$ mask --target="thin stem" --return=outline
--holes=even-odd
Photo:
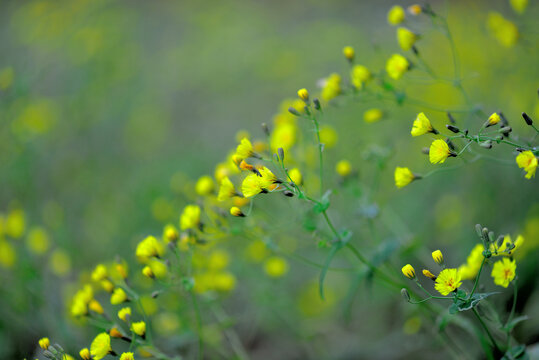
[[[203,359],[203,355],[204,345],[202,335],[202,324],[201,315],[197,299],[196,300],[196,295],[191,291],[190,290],[190,294],[195,312],[197,330],[198,334],[198,354],[197,358],[200,360]]]
[[[486,257],[483,257],[483,259],[477,275],[475,280],[474,285],[468,297],[468,301],[472,297],[477,287],[481,273],[481,272],[486,261]]]
[[[510,323],[514,315],[516,309],[517,297],[518,289],[516,285],[516,278],[513,282],[513,290],[514,288],[513,301],[511,311],[506,323],[506,325]]]
[[[317,120],[315,115],[313,113],[312,118],[313,122],[314,122],[317,140],[318,144],[319,158],[319,164],[320,170],[319,168],[320,186],[320,193],[322,196],[324,187],[323,186],[323,153],[322,155],[323,149],[322,151],[323,146],[320,139],[320,133],[318,120]]]
[[[483,328],[487,334],[494,347],[499,351],[501,352],[500,348],[499,347],[493,337],[490,331],[485,323],[475,308],[472,308],[472,310],[474,314],[477,318],[481,324]]]

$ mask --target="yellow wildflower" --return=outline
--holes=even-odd
[[[276,152],[279,147],[284,149],[285,151],[291,148],[295,144],[296,140],[297,126],[292,123],[283,123],[276,126],[271,135],[270,141],[271,149]]]
[[[276,278],[284,276],[288,271],[288,264],[284,258],[276,256],[274,256],[267,259],[264,265],[264,270],[268,276]]]
[[[299,90],[298,90],[297,94],[299,98],[306,102],[309,100],[309,94],[307,90],[308,89],[303,88]]]
[[[220,272],[216,274],[215,274],[213,278],[213,286],[216,290],[224,292],[226,292],[230,291],[235,288],[236,283],[236,279],[233,274],[232,274],[228,272]]]
[[[134,360],[134,354],[131,352],[125,352],[121,354],[120,359],[121,360]]]
[[[221,181],[220,187],[218,195],[218,201],[224,201],[236,195],[236,191],[233,184],[228,177],[229,176],[224,176]]]
[[[496,113],[491,114],[488,119],[487,122],[487,127],[498,124],[501,120],[501,118],[499,114],[495,112]]]
[[[461,277],[457,269],[445,269],[440,272],[437,278],[435,284],[435,289],[443,295],[445,296],[458,288],[462,284]]]
[[[439,250],[434,250],[436,251],[432,252],[432,257],[435,262],[439,265],[443,265],[444,261],[443,255],[441,251]]]
[[[159,257],[163,255],[165,250],[163,244],[157,240],[154,236],[148,236],[140,242],[137,246],[136,251],[136,255],[139,260],[143,262],[147,261],[152,257]]]
[[[379,121],[383,116],[383,111],[377,108],[372,108],[367,110],[363,113],[363,118],[366,123],[373,123]]]
[[[351,174],[352,168],[351,163],[347,160],[340,160],[336,165],[336,171],[340,176],[345,177]]]
[[[484,248],[482,244],[477,244],[472,250],[470,254],[467,258],[466,264],[461,265],[458,270],[460,275],[464,279],[473,279],[477,274],[479,270],[481,264],[483,260],[483,254]]]
[[[390,25],[397,25],[401,23],[405,20],[405,13],[404,9],[400,6],[398,5],[394,5],[389,11],[387,15],[387,20]]]
[[[520,14],[524,13],[525,10],[528,4],[528,0],[510,0],[510,4],[514,11]]]
[[[124,302],[128,299],[127,295],[123,289],[118,287],[119,288],[115,288],[111,296],[110,301],[112,305],[115,305],[120,304]]]
[[[415,271],[415,270],[412,265],[408,264],[401,268],[402,273],[408,278],[411,279],[415,279],[416,276]]]
[[[131,316],[132,312],[130,307],[124,307],[118,311],[118,318],[122,320],[127,322],[129,317]]]
[[[248,138],[243,138],[238,146],[237,146],[236,150],[236,154],[239,158],[244,159],[251,157],[254,155],[253,148],[251,143]]]
[[[407,51],[410,50],[418,39],[418,35],[417,35],[408,29],[403,27],[399,27],[397,30],[397,37],[399,45],[402,49],[403,51]]]
[[[398,188],[400,188],[404,187],[412,182],[416,177],[410,170],[409,168],[405,167],[396,167],[394,174],[395,183]]]
[[[160,279],[165,278],[167,274],[168,270],[166,264],[159,260],[155,258],[154,258],[149,261],[147,267],[151,268],[150,269],[153,274],[152,278],[153,277]]]
[[[351,81],[353,86],[358,89],[362,89],[364,84],[368,82],[371,78],[372,76],[370,70],[366,67],[362,65],[354,65],[351,71]]]
[[[353,47],[351,46],[345,46],[343,49],[343,54],[347,60],[352,61],[353,61],[355,55],[355,51]]]
[[[396,80],[400,79],[403,75],[409,69],[410,65],[409,61],[403,56],[399,54],[394,54],[386,61],[386,71],[389,77]]]
[[[303,180],[302,174],[298,168],[293,168],[288,171],[288,174],[290,178],[295,184],[300,185],[302,184]]]
[[[412,129],[411,131],[411,135],[415,137],[418,136],[428,133],[433,133],[437,134],[438,133],[432,126],[429,119],[426,116],[423,112],[420,112],[417,116],[413,123]]]
[[[99,282],[100,281],[108,277],[107,268],[102,264],[98,264],[94,270],[91,275],[93,281]]]
[[[167,224],[164,228],[163,233],[163,237],[166,241],[171,242],[169,241],[174,241],[178,239],[179,235],[177,228],[173,225],[171,224]]]
[[[196,228],[200,222],[201,208],[197,205],[187,205],[184,209],[181,215],[180,220],[180,226],[181,230],[184,230]]]
[[[437,277],[431,272],[427,269],[423,269],[422,272],[424,276],[433,280],[436,280]]]
[[[538,166],[538,161],[537,157],[532,153],[534,152],[527,150],[529,151],[524,151],[519,154],[516,158],[516,162],[519,168],[523,168],[526,173],[525,178],[530,179],[535,176],[536,171]]]
[[[114,290],[114,285],[110,280],[106,279],[100,282],[101,285],[104,290],[110,293],[111,292]]]
[[[15,249],[11,243],[5,240],[0,237],[0,266],[6,268],[11,268],[14,264],[16,260],[16,253]]]
[[[112,327],[109,331],[109,335],[114,338],[122,338],[123,336],[123,335],[117,327]]]
[[[336,130],[331,126],[327,125],[324,125],[320,127],[320,129],[319,134],[321,143],[324,144],[325,148],[331,148],[335,146],[338,140],[338,134]]]
[[[429,152],[429,159],[431,163],[436,164],[440,163],[444,163],[446,159],[450,156],[456,156],[456,154],[452,152],[449,148],[448,144],[444,140],[438,139],[433,141],[430,147]]]
[[[243,180],[242,185],[242,192],[244,196],[248,198],[254,196],[263,191],[263,189],[260,182],[261,176],[260,178],[257,174],[251,173],[253,174],[250,174]]]
[[[488,14],[487,25],[493,36],[496,38],[501,45],[507,47],[511,47],[515,45],[518,39],[519,35],[518,29],[515,24],[508,20],[503,17],[500,13],[495,12],[491,12]]]
[[[493,266],[492,270],[491,275],[494,279],[494,284],[507,288],[510,282],[515,278],[516,272],[516,264],[515,260],[509,260],[508,258],[504,258],[501,260],[496,262]]]
[[[14,209],[8,214],[5,220],[5,234],[13,238],[20,238],[24,234],[26,226],[26,217],[24,211],[20,209]]]
[[[132,323],[131,328],[132,331],[136,334],[140,336],[144,336],[146,331],[146,323],[143,321],[138,321],[140,322],[136,322]]]
[[[229,209],[231,215],[237,217],[243,217],[245,216],[239,207],[234,206]]]
[[[80,357],[84,360],[91,360],[91,356],[90,352],[88,348],[82,348],[79,353]]]
[[[201,196],[205,196],[212,193],[214,189],[214,184],[213,180],[210,176],[204,175],[206,176],[201,176],[197,181],[195,188],[196,193]]]
[[[113,350],[110,343],[110,337],[105,331],[96,336],[92,342],[90,349],[90,352],[94,360],[99,360],[103,358]]]
[[[267,167],[264,166],[258,169],[258,171],[261,176],[259,180],[260,182],[260,186],[264,189],[270,190],[270,191],[275,189],[274,184],[278,183],[278,179],[277,178]]]
[[[93,299],[89,302],[88,307],[88,308],[94,312],[99,314],[103,314],[104,312],[104,310],[100,303],[97,300]]]
[[[321,94],[321,98],[326,101],[333,99],[341,93],[341,78],[339,74],[333,73],[329,77],[325,79],[324,84],[322,88]]]
[[[28,247],[30,251],[34,253],[39,255],[43,254],[48,250],[50,246],[50,242],[49,237],[46,231],[41,227],[36,227],[31,229],[28,235],[27,242]]]
[[[50,340],[46,337],[39,339],[38,343],[40,347],[44,350],[47,350],[50,345]]]

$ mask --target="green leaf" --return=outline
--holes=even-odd
[[[339,250],[344,246],[344,243],[343,243],[339,241],[334,243],[333,244],[325,261],[319,277],[319,293],[322,300],[325,300],[324,295],[323,287],[324,285],[324,281],[329,267],[333,258],[338,251]]]
[[[449,313],[453,315],[454,314],[456,314],[459,310],[458,303],[453,303],[449,308]]]
[[[319,202],[314,205],[313,210],[316,213],[321,213],[325,211],[329,208],[330,204],[330,202],[329,198],[331,194],[331,190],[328,190],[322,197]]]
[[[508,350],[504,355],[505,356],[501,359],[504,360],[515,360],[513,359],[526,360],[530,358],[526,352],[526,346],[524,345],[517,345]]]
[[[492,295],[500,293],[498,292],[491,292],[489,293],[475,293],[470,299],[466,300],[459,300],[456,302],[458,310],[459,311],[466,311],[471,309],[477,305],[480,301]]]
[[[529,319],[530,318],[526,315],[524,315],[514,318],[513,320],[503,327],[503,330],[508,331],[512,330],[517,324],[521,322]]]

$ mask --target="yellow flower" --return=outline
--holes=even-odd
[[[236,195],[236,191],[233,184],[228,177],[229,176],[226,176],[222,178],[218,195],[218,201],[224,201]]]
[[[302,184],[303,180],[302,175],[299,169],[297,168],[293,168],[287,172],[290,178],[295,184],[300,185]]]
[[[355,53],[354,48],[351,46],[347,46],[343,48],[343,54],[347,60],[351,61],[354,59]]]
[[[144,336],[146,331],[146,323],[143,321],[138,321],[140,322],[136,322],[132,323],[131,328],[132,331],[136,334],[140,336]]]
[[[131,352],[125,352],[121,354],[120,359],[121,360],[134,360],[134,354]]]
[[[250,174],[243,180],[242,185],[242,192],[244,196],[248,198],[254,196],[263,191],[260,181],[261,177],[260,178],[257,174],[251,173],[253,174]]]
[[[416,276],[415,271],[415,270],[412,265],[408,264],[401,268],[402,273],[408,278],[411,279],[415,279]]]
[[[334,128],[328,125],[323,125],[320,129],[319,134],[321,143],[324,144],[325,148],[331,148],[335,146],[338,140],[338,134]]]
[[[470,254],[467,258],[467,263],[460,266],[458,270],[460,275],[464,279],[473,279],[477,274],[479,270],[481,264],[483,260],[483,254],[484,248],[482,244],[477,244],[472,250]]]
[[[351,79],[352,85],[359,90],[362,89],[364,84],[368,82],[371,78],[371,73],[368,68],[362,65],[354,65],[351,71],[350,77]]]
[[[98,282],[106,278],[107,278],[108,275],[106,267],[102,264],[98,264],[92,273],[91,278],[92,276],[92,280]]]
[[[520,14],[524,13],[525,10],[528,4],[528,0],[510,0],[510,4],[514,11]]]
[[[276,152],[279,147],[284,148],[285,152],[289,149],[295,144],[296,140],[297,126],[292,123],[283,123],[276,126],[271,135],[270,141],[271,149]]]
[[[390,25],[397,25],[401,23],[405,20],[405,13],[404,9],[400,6],[398,5],[394,5],[389,11],[387,15],[387,20]]]
[[[14,209],[8,214],[5,220],[5,234],[13,238],[20,238],[24,234],[26,226],[26,216],[23,210],[19,209]]]
[[[104,313],[104,310],[100,303],[97,300],[93,299],[88,304],[89,309],[95,312],[95,313],[102,314]]]
[[[61,277],[65,276],[70,272],[71,266],[71,260],[68,253],[62,249],[55,249],[51,254],[49,260],[49,266],[52,272],[56,275]],[[0,251],[1,253],[1,248]],[[1,259],[0,262],[1,264]]]
[[[228,253],[226,251],[220,250],[215,250],[208,258],[208,267],[210,270],[217,271],[222,270],[227,267],[230,261],[230,257]]]
[[[519,154],[516,158],[516,162],[519,168],[523,168],[526,173],[525,178],[530,179],[535,176],[536,170],[538,166],[538,160],[536,156],[532,152],[528,150],[529,151],[524,151]]]
[[[449,148],[448,144],[444,140],[438,139],[433,141],[430,147],[429,152],[429,159],[431,163],[436,164],[440,163],[444,163],[446,159],[450,156],[457,156]]]
[[[91,355],[89,349],[87,348],[82,348],[79,353],[80,357],[84,360],[89,360],[91,359]]]
[[[118,311],[118,318],[122,320],[127,322],[128,316],[131,316],[132,312],[130,307],[124,307]]]
[[[423,11],[421,6],[417,4],[416,4],[409,6],[407,9],[410,14],[416,16],[422,13],[422,11]]]
[[[284,258],[276,256],[274,256],[267,259],[264,265],[264,270],[268,276],[276,278],[284,276],[288,271],[288,264]]]
[[[487,127],[498,124],[501,120],[501,119],[498,113],[494,112],[496,113],[491,114],[488,119],[487,123]]]
[[[195,190],[198,195],[203,196],[207,195],[213,192],[214,188],[214,184],[213,179],[209,176],[206,175],[199,178],[195,186]]]
[[[123,335],[117,327],[112,327],[109,331],[109,335],[114,338],[122,338],[123,336]]]
[[[496,12],[491,12],[488,14],[487,25],[493,36],[496,38],[501,45],[507,47],[511,47],[515,45],[518,39],[519,35],[518,29],[515,24],[510,21],[506,19],[500,14]]]
[[[16,258],[16,253],[15,249],[11,243],[1,238],[1,235],[0,237],[0,266],[4,267],[5,268],[10,268],[15,264]]]
[[[243,217],[245,216],[239,207],[234,206],[230,208],[230,213],[232,216],[239,217]]]
[[[155,258],[154,258],[149,261],[149,262],[147,266],[148,267],[150,268],[153,275],[153,276],[150,277],[154,277],[160,279],[165,278],[167,274],[168,270],[166,264],[159,260]]]
[[[329,77],[325,79],[324,84],[322,88],[321,94],[321,98],[326,101],[333,99],[341,93],[341,78],[339,74],[333,73]]]
[[[41,227],[36,227],[31,229],[28,235],[27,242],[28,247],[30,251],[34,253],[39,255],[43,254],[48,250],[50,246],[50,242],[49,237],[46,231]]]
[[[248,158],[254,155],[253,148],[251,143],[247,138],[243,138],[240,143],[237,147],[236,150],[236,154],[239,158],[244,159]]]
[[[259,180],[260,182],[260,186],[264,189],[270,190],[270,191],[274,189],[273,185],[277,183],[278,181],[277,177],[266,167],[264,166],[258,169],[258,170],[261,176]]]
[[[403,51],[407,51],[410,50],[418,39],[418,36],[414,33],[408,29],[403,27],[399,27],[397,30],[397,36],[398,42]]]
[[[396,167],[394,174],[395,183],[398,188],[400,188],[404,187],[412,182],[416,177],[410,170],[409,168],[405,167]]]
[[[115,288],[111,296],[110,301],[112,305],[115,305],[120,304],[124,302],[128,299],[126,294],[124,290],[123,289],[118,287],[119,288]]]
[[[110,293],[111,292],[114,290],[114,285],[110,280],[106,279],[100,282],[101,285],[104,290]]]
[[[396,80],[400,79],[405,72],[409,70],[410,64],[406,58],[399,54],[394,54],[386,61],[386,71],[389,77]]]
[[[336,165],[336,171],[340,176],[345,177],[349,175],[351,173],[352,169],[351,163],[347,160],[340,160]]]
[[[303,88],[299,90],[298,90],[297,94],[299,98],[306,102],[307,102],[309,98],[309,94],[307,90],[308,89]]]
[[[232,274],[228,272],[220,272],[216,274],[215,274],[213,278],[213,286],[216,290],[224,292],[226,292],[230,291],[234,289],[236,284],[236,279],[233,274]]]
[[[435,262],[439,265],[443,265],[444,261],[443,255],[441,251],[439,250],[434,250],[436,251],[432,252],[432,257]]]
[[[420,112],[417,116],[413,123],[412,129],[411,131],[411,135],[415,137],[418,136],[431,132],[436,134],[437,132],[432,126],[429,119],[426,116],[423,112]]]
[[[92,342],[90,349],[90,352],[94,360],[99,360],[103,358],[112,351],[110,341],[110,337],[105,331],[96,336]]]
[[[503,240],[502,244],[498,246],[498,243],[492,243],[489,249],[492,253],[493,256],[509,256],[513,255],[514,251],[521,247],[524,241],[524,237],[520,234],[517,238],[513,243],[510,235],[506,235]]]
[[[168,224],[164,227],[163,232],[163,238],[167,241],[169,242],[177,240],[179,238],[179,234],[177,229],[174,225],[170,224]]]
[[[137,246],[136,251],[136,255],[139,260],[143,262],[147,261],[152,257],[161,257],[164,253],[164,246],[153,236],[148,236],[140,242]]]
[[[461,276],[457,269],[445,269],[440,272],[437,278],[435,284],[435,289],[443,295],[445,296],[458,288],[462,284],[461,280]]]
[[[50,342],[48,338],[46,337],[39,339],[38,343],[40,347],[44,350],[47,350],[50,345]]]
[[[515,278],[516,272],[516,263],[513,259],[512,261],[507,258],[503,258],[502,260],[496,262],[493,266],[492,270],[491,275],[494,279],[494,284],[507,288],[510,282]]]
[[[379,121],[383,116],[383,111],[377,108],[371,108],[364,112],[363,117],[364,121],[367,123],[373,123]]]
[[[197,227],[200,222],[201,208],[197,205],[187,205],[184,209],[181,215],[180,220],[180,226],[181,230],[193,229],[193,228]]]
[[[436,280],[436,276],[427,269],[423,269],[422,272],[424,276],[433,280]]]

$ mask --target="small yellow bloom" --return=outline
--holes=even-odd
[[[300,185],[302,184],[303,180],[302,174],[298,168],[293,168],[287,172],[290,178],[295,184]]]
[[[121,354],[120,359],[121,360],[134,360],[134,354],[131,352],[125,352]]]
[[[127,295],[123,289],[118,287],[119,288],[115,288],[111,296],[110,301],[112,305],[115,305],[120,304],[124,302],[128,299]]]
[[[366,123],[373,123],[379,121],[383,116],[383,111],[377,108],[372,108],[367,110],[363,113],[363,118]]]
[[[422,13],[422,8],[420,5],[416,4],[409,6],[407,9],[410,14],[416,16]]]
[[[493,256],[510,256],[520,247],[521,247],[524,242],[524,237],[520,234],[513,243],[510,235],[505,235],[501,246],[496,243],[491,243],[489,250],[491,251]]]
[[[239,217],[243,217],[245,216],[239,207],[234,206],[230,208],[230,213],[232,216]]]
[[[122,338],[123,336],[123,335],[117,327],[112,327],[109,331],[109,335],[114,338]]]
[[[45,229],[41,227],[33,227],[29,232],[27,240],[27,244],[30,251],[38,255],[44,254],[48,250],[50,246],[50,241],[49,236]]]
[[[439,250],[434,250],[436,251],[432,252],[432,257],[435,262],[439,265],[443,265],[444,261],[443,255],[441,251]]]
[[[153,257],[161,257],[164,253],[164,246],[153,236],[148,236],[140,242],[137,246],[136,251],[136,256],[140,261],[144,262],[148,260]]]
[[[437,278],[435,284],[435,289],[443,295],[445,296],[460,287],[462,283],[461,279],[461,275],[459,273],[457,269],[445,269],[440,272]]]
[[[481,264],[483,260],[483,256],[484,246],[481,244],[477,244],[472,250],[470,254],[467,258],[466,264],[461,265],[458,270],[460,275],[464,279],[473,279],[477,274],[479,270]]]
[[[487,127],[498,124],[501,120],[500,116],[498,113],[494,113],[490,115],[487,122]]]
[[[520,14],[524,13],[525,10],[528,4],[528,0],[510,0],[510,4],[514,11]]]
[[[149,262],[147,266],[148,267],[150,268],[153,275],[153,276],[150,277],[154,277],[158,279],[162,279],[166,277],[168,270],[167,265],[160,260],[155,258],[154,258],[149,261]]]
[[[228,176],[226,176],[222,178],[218,195],[218,201],[224,201],[236,195],[236,191],[233,184],[230,180]]]
[[[93,299],[89,302],[88,307],[88,308],[94,312],[99,314],[103,314],[104,312],[104,310],[100,303],[97,300]]]
[[[6,268],[12,268],[15,263],[17,257],[15,249],[11,243],[5,240],[3,240],[0,236],[0,266]]]
[[[260,181],[261,177],[260,178],[257,174],[251,173],[253,174],[250,174],[243,180],[242,185],[242,192],[244,196],[248,198],[256,195],[263,191]]]
[[[149,266],[145,266],[142,270],[142,274],[147,277],[152,278],[154,278],[154,276],[153,272]]]
[[[401,188],[406,186],[412,182],[416,177],[410,170],[409,168],[405,167],[396,167],[394,174],[395,183],[398,188]]]
[[[167,241],[169,242],[177,240],[179,237],[179,233],[177,229],[174,225],[170,224],[168,224],[164,227],[163,234],[163,238]]]
[[[253,148],[251,143],[248,138],[243,138],[238,146],[237,146],[236,150],[236,154],[239,158],[244,159],[246,159],[254,155]]]
[[[320,129],[319,134],[321,143],[324,144],[325,148],[333,148],[336,144],[338,141],[338,134],[336,130],[331,126],[327,125],[324,125],[320,127]]]
[[[215,274],[215,275],[213,279],[213,285],[215,289],[222,292],[226,292],[230,291],[234,289],[236,284],[236,279],[233,274],[232,274],[228,272],[222,272]]]
[[[40,347],[44,350],[47,350],[50,345],[50,340],[46,337],[39,339],[38,343]]]
[[[214,189],[214,184],[213,179],[209,176],[205,175],[205,176],[200,177],[197,181],[195,188],[196,193],[201,196],[205,196],[212,193]]]
[[[399,54],[394,54],[386,61],[386,71],[389,77],[396,80],[400,79],[406,71],[410,68],[410,64],[408,60],[403,56]]]
[[[264,265],[264,270],[268,276],[276,278],[284,276],[288,271],[288,263],[283,257],[274,256],[267,259]]]
[[[96,336],[92,342],[90,349],[90,352],[94,360],[99,360],[103,358],[113,350],[110,343],[110,337],[105,331]]]
[[[488,14],[487,25],[493,36],[496,38],[501,45],[509,48],[515,45],[519,37],[519,33],[518,29],[515,24],[510,21],[506,19],[500,14],[496,12],[491,12]]]
[[[91,275],[93,281],[99,282],[100,281],[106,278],[107,278],[108,274],[107,269],[104,264],[98,264],[94,270]]]
[[[351,71],[351,76],[350,74],[352,85],[359,90],[360,89],[362,89],[364,84],[366,83],[371,79],[372,75],[369,69],[366,67],[362,65],[354,65]]]
[[[390,25],[397,25],[401,23],[405,20],[405,13],[404,9],[400,6],[398,5],[394,5],[389,11],[387,16],[387,20]]]
[[[415,137],[418,136],[428,133],[437,133],[437,132],[432,126],[429,119],[426,116],[423,112],[420,112],[417,116],[413,123],[412,129],[411,131],[411,135]]]
[[[418,35],[417,35],[408,29],[403,27],[399,27],[397,30],[397,37],[399,45],[402,49],[403,51],[407,51],[410,50],[418,39]]]
[[[110,280],[106,279],[104,281],[103,279],[100,283],[102,287],[105,291],[110,293],[111,292],[114,290],[114,285]]]
[[[277,183],[278,181],[277,177],[266,167],[264,166],[258,169],[258,171],[261,176],[259,180],[260,181],[260,185],[263,189],[272,190],[274,189],[273,185]]]
[[[184,209],[181,215],[180,220],[180,226],[181,230],[194,229],[199,225],[200,221],[201,210],[198,205],[187,205]]]
[[[84,360],[89,360],[91,359],[91,355],[89,349],[87,348],[82,348],[79,353],[80,357]]]
[[[339,74],[333,73],[329,77],[325,79],[324,84],[322,88],[321,94],[321,98],[326,101],[328,101],[338,96],[341,92],[341,78]]]
[[[336,165],[336,171],[340,176],[345,177],[351,174],[352,168],[351,163],[347,160],[340,160]]]
[[[415,270],[412,265],[408,264],[401,268],[402,273],[408,278],[411,279],[415,279],[416,276],[415,271]]]
[[[25,212],[21,209],[15,209],[10,211],[5,220],[4,226],[5,228],[5,234],[13,238],[20,238],[24,234],[26,227],[26,217]]]
[[[355,55],[355,51],[353,47],[351,46],[347,46],[343,48],[343,54],[347,60],[351,61],[353,60]]]
[[[519,154],[516,158],[516,162],[519,168],[523,168],[526,173],[525,178],[530,179],[535,176],[536,171],[538,166],[538,158],[532,153],[534,152],[527,150],[529,151],[524,151]]]
[[[146,331],[146,323],[143,321],[138,321],[140,322],[136,322],[132,323],[131,328],[135,334],[139,335],[140,336],[144,336]]]
[[[515,278],[516,272],[516,263],[513,259],[512,261],[507,258],[503,258],[502,260],[496,262],[493,266],[492,270],[491,275],[494,279],[494,284],[507,288],[510,282]]]
[[[444,163],[446,159],[450,156],[457,156],[449,148],[448,144],[444,140],[438,139],[433,141],[430,147],[429,152],[429,159],[431,163],[436,164],[440,163]]]
[[[424,276],[433,280],[436,280],[436,276],[427,269],[423,269],[422,272]]]
[[[131,308],[129,307],[124,307],[118,311],[118,318],[122,320],[127,322],[128,316],[130,317],[132,313]]]
[[[308,89],[303,88],[299,90],[298,90],[297,94],[299,98],[306,102],[309,100],[309,94],[307,90]]]

